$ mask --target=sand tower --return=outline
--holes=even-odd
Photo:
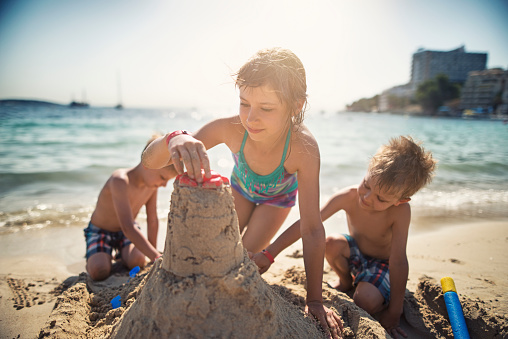
[[[192,182],[185,176],[175,180],[168,220],[168,228],[163,258],[156,261],[146,279],[146,284],[136,300],[125,313],[113,331],[111,338],[320,338],[324,337],[317,325],[304,315],[299,308],[280,297],[260,276],[256,265],[249,259],[241,241],[236,214],[230,187],[215,180],[212,188],[194,187]]]

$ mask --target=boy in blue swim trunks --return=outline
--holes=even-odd
[[[346,212],[349,231],[349,235],[328,236],[326,240],[325,258],[338,276],[338,280],[328,283],[333,287],[344,292],[356,287],[353,298],[356,304],[371,314],[376,314],[380,322],[390,335],[396,338],[401,334],[407,336],[399,326],[399,322],[403,309],[403,304],[409,267],[406,252],[406,246],[411,214],[409,202],[411,196],[431,181],[436,164],[431,153],[427,152],[409,137],[399,137],[390,140],[389,144],[381,147],[371,160],[366,175],[359,186],[345,188],[333,196],[321,209],[321,216],[323,221],[341,210]],[[274,242],[266,248],[274,257],[300,238],[298,220]],[[271,264],[262,253],[256,253],[253,258],[263,274]]]
[[[87,261],[86,268],[93,280],[105,280],[110,274],[112,265],[113,251],[115,251],[115,259],[120,259],[130,269],[136,266],[144,267],[147,257],[154,262],[160,255],[156,248],[158,231],[157,198],[158,188],[167,184],[168,180],[176,176],[176,171],[172,165],[157,169],[145,169],[140,162],[138,165],[132,168],[115,170],[100,192],[95,209],[91,217],[88,227],[84,229],[87,249],[86,254]],[[146,209],[147,225],[147,238],[142,234],[135,219],[143,205]],[[160,136],[155,134],[149,141],[147,145]]]

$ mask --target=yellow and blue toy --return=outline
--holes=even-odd
[[[459,339],[468,339],[470,338],[461,306],[453,279],[450,277],[443,277],[441,280],[442,290],[443,290],[445,302],[448,314],[454,337],[454,338]]]

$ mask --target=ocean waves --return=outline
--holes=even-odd
[[[16,232],[33,229],[48,227],[73,226],[83,227],[87,224],[92,211],[91,206],[85,207],[46,204],[38,204],[24,209],[10,212],[0,212],[0,234]]]
[[[60,107],[56,108],[0,107],[0,233],[41,227],[83,225],[92,211],[98,194],[107,179],[116,168],[137,166],[146,142],[156,130],[162,133],[180,129],[195,130],[211,119],[210,114],[192,110],[148,110],[96,108],[77,110]],[[499,122],[425,118],[379,114],[347,113],[309,114],[305,122],[318,141],[321,157],[320,187],[321,193],[321,206],[331,196],[343,187],[359,184],[366,172],[370,157],[391,138],[401,135],[410,135],[423,143],[439,162],[433,182],[414,196],[411,202],[414,220],[450,220],[454,218],[508,218],[508,126]],[[232,161],[229,149],[223,144],[209,151],[212,168],[227,176],[231,173]],[[171,185],[161,190],[161,208],[167,208]],[[233,113],[225,110],[223,116]]]

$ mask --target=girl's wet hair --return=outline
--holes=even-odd
[[[301,61],[294,53],[286,49],[275,47],[277,48],[264,49],[259,51],[245,63],[235,75],[236,77],[235,83],[238,88],[247,87],[258,87],[268,85],[273,88],[281,102],[286,104],[291,115],[291,120],[294,125],[302,124],[307,106],[306,81],[306,77],[305,70]]]

